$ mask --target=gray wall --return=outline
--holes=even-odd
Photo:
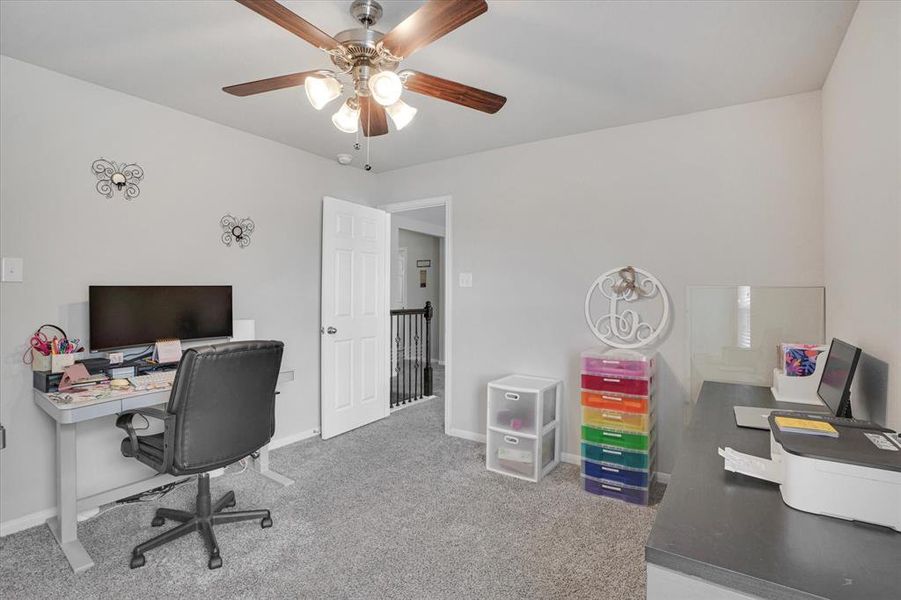
[[[852,404],[855,415],[869,418],[901,430],[901,179],[901,4],[894,2],[860,2],[823,89],[825,279],[827,288],[827,333],[864,349],[852,392]]]
[[[236,318],[256,319],[256,336],[286,341],[283,370],[295,370],[295,381],[284,384],[277,405],[277,440],[319,427],[319,294],[322,196],[327,195],[364,202],[371,180],[363,173],[289,147],[4,57],[0,57],[0,255],[24,257],[25,282],[0,285],[0,419],[7,428],[8,447],[0,453],[0,513],[4,522],[54,507],[54,428],[51,420],[32,402],[31,369],[20,361],[29,335],[42,322],[60,323],[71,335],[87,338],[87,289],[89,284],[233,284]],[[118,455],[120,433],[109,418],[79,425],[80,496],[151,475],[146,467]],[[97,157],[138,162],[146,171],[139,198],[130,202],[97,194],[90,166]],[[220,243],[218,219],[227,213],[254,218],[257,228],[248,249],[227,248]]]
[[[454,288],[452,428],[462,432],[485,433],[485,384],[512,371],[565,379],[565,452],[579,452],[579,351],[596,345],[583,316],[584,294],[594,278],[607,269],[624,264],[638,265],[656,274],[669,291],[674,305],[672,328],[660,348],[659,392],[660,470],[670,473],[689,391],[685,309],[685,287],[694,284],[823,285],[822,242],[822,171],[820,94],[815,92],[495,150],[380,174],[382,203],[452,194],[453,281],[460,272],[473,272],[473,288]]]
[[[406,308],[422,308],[428,300],[433,304],[434,312],[431,330],[431,355],[434,360],[438,360],[440,356],[441,332],[439,320],[443,310],[441,303],[442,294],[441,285],[443,276],[440,266],[440,246],[442,242],[441,238],[400,228],[398,238],[398,248],[407,247],[406,290]],[[420,288],[420,268],[416,266],[417,260],[431,260],[431,267],[425,269],[427,273],[427,288]],[[391,268],[395,267],[394,260]]]

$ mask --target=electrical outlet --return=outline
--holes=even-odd
[[[465,288],[472,287],[473,283],[473,278],[472,273],[459,273],[459,286]]]
[[[23,282],[23,258],[2,257],[2,282]]]

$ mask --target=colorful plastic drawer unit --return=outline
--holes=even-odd
[[[593,461],[635,469],[648,469],[651,463],[656,447],[652,447],[650,451],[630,451],[598,445],[588,442],[582,442],[581,446],[582,452],[582,457]]]
[[[598,463],[588,460],[582,460],[582,474],[592,477],[619,484],[638,487],[648,487],[649,483],[649,471],[633,470]]]
[[[583,406],[599,409],[619,411],[633,413],[649,413],[651,404],[649,397],[631,396],[617,393],[607,392],[596,392],[583,390],[581,394],[581,402]]]
[[[606,429],[600,429],[587,425],[582,425],[582,440],[604,445],[633,450],[647,450],[650,446],[651,434],[646,434],[633,433],[622,431],[613,431]]]
[[[583,475],[584,489],[588,492],[595,494],[626,501],[634,504],[647,505],[649,498],[648,488],[640,488],[617,484],[592,478],[588,476]]]
[[[613,377],[585,374],[581,374],[581,385],[583,389],[589,390],[613,392],[622,394],[644,396],[648,396],[650,388],[650,380],[644,379],[636,379],[621,377]]]
[[[588,350],[581,354],[581,364],[583,373],[606,376],[640,378],[651,378],[654,366],[653,359],[638,352],[626,350],[610,350],[606,351]]]
[[[601,428],[609,428],[645,434],[649,432],[652,415],[646,414],[631,413],[612,410],[599,409],[583,406],[582,410],[583,416],[583,424]]]

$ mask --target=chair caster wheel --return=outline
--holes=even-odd
[[[142,554],[138,555],[133,555],[130,562],[130,568],[133,569],[141,567],[145,565],[145,556]]]
[[[210,557],[208,565],[209,569],[219,569],[222,565],[222,560],[220,556]]]
[[[271,528],[273,523],[271,518],[270,517],[266,517],[262,519],[260,523],[262,528]]]
[[[154,527],[159,527],[165,524],[165,518],[157,516],[155,516],[150,524]]]

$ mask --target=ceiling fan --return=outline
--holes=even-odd
[[[487,11],[486,0],[429,0],[386,35],[372,28],[382,16],[382,7],[374,0],[354,0],[349,12],[362,26],[330,36],[274,0],[235,0],[327,53],[336,70],[312,70],[224,87],[223,91],[238,96],[246,96],[291,87],[304,85],[309,101],[318,111],[343,94],[344,85],[339,78],[352,78],[351,94],[332,118],[333,124],[342,132],[355,133],[360,129],[366,137],[388,134],[388,115],[398,131],[411,122],[418,111],[400,99],[404,89],[492,114],[501,109],[506,101],[505,97],[452,81],[412,70],[397,71],[399,63],[415,52]]]

